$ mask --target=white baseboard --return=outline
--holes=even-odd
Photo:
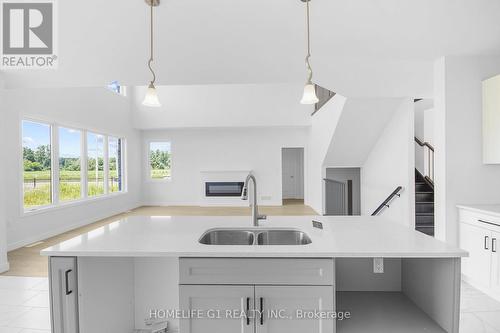
[[[120,209],[110,212],[106,214],[102,214],[88,219],[84,219],[70,225],[65,225],[59,228],[54,229],[48,232],[40,234],[12,243],[7,243],[7,251],[12,251],[20,248],[43,240],[49,238],[53,237],[71,230],[94,223],[100,220],[105,219],[118,214],[140,207],[140,205],[133,205],[126,209]]]
[[[7,262],[5,263],[0,263],[0,273],[3,273],[9,271],[10,267],[9,263]]]

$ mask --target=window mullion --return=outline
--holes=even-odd
[[[87,135],[87,131],[83,129],[82,133],[81,148],[80,146],[81,152],[81,195],[84,199],[88,197],[88,158]]]
[[[59,202],[59,184],[60,180],[59,159],[59,143],[58,126],[54,125],[51,125],[51,156],[52,162],[51,160],[52,176],[51,182],[52,190],[52,204],[56,206]]]
[[[104,194],[109,194],[109,143],[108,136],[104,136],[103,139],[103,145],[104,143],[103,152],[103,172],[104,190]]]

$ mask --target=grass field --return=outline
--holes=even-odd
[[[44,171],[24,171],[24,183],[29,182],[36,178],[38,182],[39,181],[49,181],[51,178],[51,172],[48,170]],[[60,181],[69,180],[79,180],[81,176],[80,171],[72,171],[60,170]],[[88,174],[89,179],[95,179],[96,173],[95,171],[89,171]],[[117,178],[117,170],[110,170],[110,177]],[[100,180],[104,178],[104,171],[99,171],[98,175]]]
[[[164,170],[152,169],[151,172],[151,178],[154,179],[166,179],[170,178],[170,170]]]
[[[25,188],[24,193],[24,207],[26,208],[49,205],[51,202],[51,187],[50,183],[39,183],[36,188]],[[81,197],[81,187],[80,183],[70,182],[61,182],[59,192],[59,201],[64,202],[80,199]],[[104,194],[104,184],[101,180],[98,184],[94,183],[90,183],[88,186],[88,196],[90,197]],[[118,192],[118,184],[114,183],[112,187],[109,188],[110,192]]]

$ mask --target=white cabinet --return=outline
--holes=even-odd
[[[499,246],[498,242],[500,241],[500,232],[491,231],[491,254],[492,252],[491,259],[491,279],[490,284],[493,291],[500,294],[500,257],[498,252],[499,250],[498,246]]]
[[[491,255],[492,257],[491,246],[492,236],[491,231],[481,227],[465,223],[461,223],[460,230],[460,247],[469,252],[469,258],[462,258],[462,272],[472,283],[476,283],[486,287],[488,287],[490,283],[491,271]]]
[[[500,86],[500,75],[483,81],[483,160],[485,164],[500,164]]]
[[[500,300],[500,256],[498,252],[500,249],[500,218],[494,214],[490,215],[486,213],[463,207],[459,207],[460,233],[459,239],[461,248],[469,252],[469,257],[462,258],[462,274],[466,282],[479,289],[495,299]]]
[[[194,312],[197,316],[180,321],[180,333],[204,333],[209,332],[226,333],[304,333],[335,333],[335,319],[321,319],[317,317],[303,319],[296,314],[332,313],[334,309],[334,259],[288,259],[246,258],[242,259],[220,258],[180,258],[180,306],[183,314]],[[209,309],[213,313],[221,313],[222,317],[218,319],[199,317],[198,314],[208,314]],[[246,315],[235,318],[230,317],[238,312]],[[231,316],[226,315],[228,310]]]
[[[180,306],[183,316],[188,317],[181,320],[180,325],[181,333],[204,333],[208,332],[227,333],[279,333],[283,332],[292,333],[334,333],[335,319],[320,319],[313,317],[314,313],[332,313],[334,309],[334,292],[332,286],[242,286],[220,285],[213,286],[201,285],[180,285]]]
[[[180,331],[183,333],[204,333],[208,332],[227,333],[254,333],[254,321],[246,318],[245,314],[249,314],[254,304],[254,286],[229,286],[221,285],[217,286],[197,285],[184,285],[180,287],[180,307],[183,312],[183,317],[192,317],[190,318],[183,318],[180,322]]]
[[[255,286],[255,300],[256,306],[259,311],[256,320],[256,333],[278,333],[282,332],[293,333],[330,333],[334,332],[335,320],[329,319],[320,319],[311,317],[316,309],[320,313],[331,313],[334,309],[334,296],[333,287],[329,286]]]
[[[78,317],[78,301],[77,278],[77,262],[76,258],[70,257],[50,257],[50,266],[49,275],[51,302],[51,311],[52,333],[75,333],[79,332]]]

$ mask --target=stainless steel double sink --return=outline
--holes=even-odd
[[[310,237],[305,233],[299,230],[293,229],[230,229],[218,228],[206,231],[200,238],[199,243],[207,245],[306,245],[312,243]]]

